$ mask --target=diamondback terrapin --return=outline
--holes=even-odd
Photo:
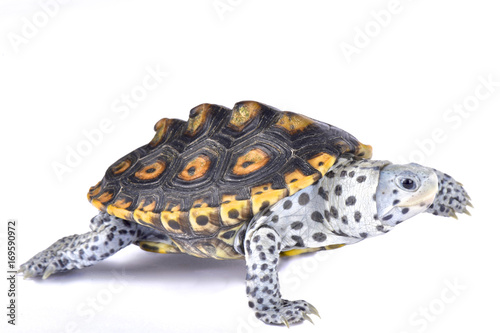
[[[281,297],[278,280],[277,264],[280,256],[336,248],[386,233],[399,223],[422,212],[455,217],[455,213],[468,213],[469,197],[460,183],[442,172],[415,164],[396,165],[386,161],[369,160],[373,150],[343,130],[292,112],[284,112],[257,102],[245,101],[236,104],[232,110],[218,105],[203,104],[192,109],[187,122],[175,119],[162,119],[155,124],[156,134],[152,141],[120,159],[108,168],[103,179],[90,189],[87,199],[101,211],[91,221],[91,232],[65,237],[27,261],[20,269],[25,277],[41,276],[45,278],[54,273],[93,265],[131,244],[139,245],[143,250],[164,253],[183,253],[206,258],[247,260],[246,291],[250,306],[258,318],[267,323],[288,325],[310,319],[308,313],[318,314],[316,309],[306,301],[289,301]]]

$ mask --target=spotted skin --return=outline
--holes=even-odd
[[[26,277],[40,276],[46,278],[54,273],[90,266],[112,255],[126,246],[134,244],[147,251],[162,253],[184,253],[205,258],[246,260],[248,303],[259,319],[269,324],[288,325],[310,320],[309,314],[318,314],[316,309],[306,301],[290,301],[281,297],[277,268],[280,257],[337,248],[390,232],[399,223],[422,212],[455,217],[455,213],[467,213],[470,198],[460,183],[442,172],[419,166],[395,166],[387,161],[371,161],[372,149],[341,129],[291,112],[282,112],[267,105],[251,101],[236,103],[232,110],[217,105],[203,104],[192,109],[187,122],[175,119],[162,119],[155,124],[155,136],[150,142],[120,159],[108,168],[103,179],[89,190],[88,199],[100,212],[91,222],[91,232],[64,237],[23,264],[19,271]],[[403,175],[416,170],[427,177],[419,178],[419,186],[408,193],[394,187],[401,171]]]
[[[139,240],[146,239],[154,236],[154,231],[150,228],[144,227],[136,223],[123,220],[105,213],[101,212],[91,220],[91,231],[81,235],[74,235],[65,237],[57,241],[48,248],[34,256],[20,267],[19,272],[24,274],[24,277],[42,276],[44,279],[55,273],[91,266],[111,256],[125,247]]]
[[[368,161],[364,162],[342,159],[330,170],[328,177],[324,177],[316,184],[302,190],[261,212],[250,224],[250,228],[246,231],[244,241],[235,244],[236,248],[245,255],[247,266],[246,289],[250,307],[255,313],[256,317],[267,323],[288,325],[308,320],[311,313],[317,314],[317,310],[310,304],[303,300],[291,301],[281,298],[277,268],[280,252],[286,255],[335,248],[358,242],[369,236],[381,235],[392,228],[383,226],[381,222],[370,218],[349,219],[346,223],[342,222],[342,217],[349,212],[341,214],[331,212],[343,210],[345,206],[353,206],[352,218],[362,212],[368,217],[376,213],[376,205],[372,198],[377,188],[379,168],[388,163],[384,161]],[[357,177],[365,178],[366,193],[359,192],[351,185],[358,184]],[[342,193],[335,193],[331,190],[338,186],[344,187]],[[368,199],[368,203],[362,202]]]
[[[246,290],[250,308],[255,312],[256,317],[267,323],[288,325],[310,319],[308,314],[316,312],[315,308],[304,300],[290,301],[281,297],[277,270],[280,254],[290,255],[335,248],[356,243],[370,237],[382,235],[392,230],[396,224],[392,221],[394,213],[388,218],[382,212],[394,212],[395,207],[402,204],[412,206],[401,208],[405,213],[398,217],[398,223],[426,211],[437,193],[437,176],[431,168],[393,165],[387,161],[358,160],[341,158],[321,180],[268,208],[257,215],[235,244],[238,251],[244,253],[247,265]],[[393,192],[394,181],[400,176],[400,172],[405,175],[413,171],[420,175],[420,187],[410,191],[403,189]]]
[[[466,206],[473,207],[470,201],[470,197],[463,187],[461,183],[457,182],[454,178],[438,170],[434,169],[434,171],[438,178],[439,191],[433,203],[426,212],[439,216],[452,217],[456,218],[456,213],[464,213],[470,215]]]

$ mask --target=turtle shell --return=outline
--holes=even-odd
[[[350,134],[335,127],[292,112],[283,112],[264,104],[252,101],[244,101],[236,104],[232,110],[219,105],[203,104],[192,109],[187,122],[176,119],[160,119],[155,126],[156,134],[150,143],[135,150],[120,159],[108,168],[103,179],[89,190],[88,199],[97,208],[112,215],[150,227],[168,235],[182,251],[196,256],[223,259],[242,257],[234,249],[233,244],[237,231],[250,221],[255,214],[282,199],[318,181],[335,162],[340,155],[351,154],[364,158],[371,158],[371,147],[362,144]]]

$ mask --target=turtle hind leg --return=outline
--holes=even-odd
[[[65,237],[57,241],[44,251],[42,251],[20,266],[18,273],[23,273],[24,278],[40,276],[45,279],[54,273],[67,271],[73,269],[87,267],[107,258],[123,248],[129,245],[138,238],[150,232],[151,229],[139,225],[110,215],[106,213],[102,212],[91,220],[91,231],[80,235],[77,234]]]
[[[433,203],[433,204],[425,211],[434,215],[457,218],[456,213],[464,213],[470,215],[467,209],[467,206],[472,207],[470,201],[470,197],[464,189],[462,184],[450,176],[440,171],[434,169],[435,172],[438,178],[438,183],[439,189]]]

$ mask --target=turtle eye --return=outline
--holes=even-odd
[[[418,185],[418,181],[412,177],[399,177],[397,181],[397,185],[402,189],[409,191],[414,191],[417,189]]]

